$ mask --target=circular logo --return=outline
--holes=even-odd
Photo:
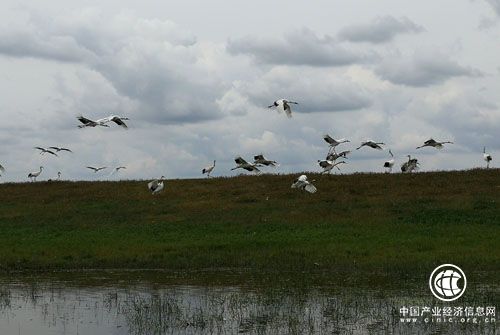
[[[431,291],[435,297],[443,301],[453,301],[459,298],[465,291],[467,284],[466,276],[462,270],[458,266],[451,264],[443,264],[434,269],[429,279],[429,285]]]

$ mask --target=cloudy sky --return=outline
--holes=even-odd
[[[119,176],[123,178],[147,178],[164,175],[170,178],[199,177],[201,168],[217,160],[215,175],[230,175],[235,155],[249,158],[260,152],[282,164],[278,172],[319,171],[316,161],[323,158],[328,148],[321,138],[324,133],[352,140],[344,148],[349,150],[368,138],[387,143],[400,163],[407,154],[417,155],[424,170],[473,168],[484,165],[482,154],[483,145],[500,160],[500,97],[500,0],[450,0],[417,2],[396,0],[288,1],[185,1],[21,1],[1,0],[0,18],[0,163],[7,168],[3,181],[25,181],[27,173],[44,166],[43,178],[54,178],[59,170],[67,179],[94,179],[98,177],[85,169],[87,165],[113,166],[126,165],[128,169]],[[365,149],[354,152],[342,172],[383,171],[382,165],[389,153]],[[130,117],[129,131],[118,127],[78,129],[76,116],[81,115],[95,119],[114,114]],[[274,100],[285,97],[299,102],[292,119],[267,108]],[[428,148],[417,151],[415,147],[430,137],[440,140],[452,140],[456,144],[441,151]],[[75,154],[62,153],[59,158],[39,155],[33,146],[54,146],[70,147]]]

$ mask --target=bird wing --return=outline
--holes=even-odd
[[[327,134],[326,133],[323,137],[323,138],[326,142],[330,144],[334,144],[335,142],[333,138]]]
[[[52,146],[47,148],[52,149],[53,149],[57,151],[63,150],[61,148]]]
[[[50,150],[45,150],[45,152],[49,153],[55,156],[59,156],[57,154]]]
[[[158,180],[154,180],[148,183],[148,188],[150,191],[154,191],[158,186],[159,181]]]
[[[86,168],[96,171],[97,169],[97,168],[89,166],[86,167]]]
[[[67,148],[59,148],[58,152],[59,151],[65,151],[73,153],[71,152],[73,151]]]
[[[96,122],[82,116],[78,116],[77,119],[82,123],[86,125],[90,124],[94,124]]]
[[[328,161],[326,160],[321,160],[323,161],[319,161],[318,163],[320,167],[325,168],[330,165]]]
[[[40,150],[44,152],[46,151],[46,149],[41,147],[33,147],[36,149]]]
[[[255,155],[254,158],[255,161],[258,161],[265,160],[263,155],[261,154],[257,155]]]
[[[1,172],[5,172],[5,168],[1,165],[0,166],[0,170]]]
[[[310,193],[314,193],[318,190],[317,189],[314,185],[310,184],[305,184],[307,185],[303,188],[308,192]]]
[[[432,138],[430,139],[425,141],[424,144],[427,145],[438,143],[433,139]]]
[[[124,128],[128,128],[126,124],[125,124],[121,118],[117,117],[113,117],[110,121],[112,121],[121,126]]]
[[[246,160],[244,160],[241,156],[237,156],[235,159],[235,162],[240,165],[243,164],[248,164]]]

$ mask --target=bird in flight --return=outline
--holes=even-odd
[[[207,174],[207,178],[209,178],[211,173],[214,169],[215,168],[216,160],[214,160],[213,163],[213,165],[208,166],[202,169],[202,174]]]
[[[237,166],[231,169],[232,170],[234,170],[240,168],[247,170],[248,171],[259,172],[261,171],[257,168],[256,164],[251,164],[249,163],[240,156],[238,156],[234,159],[235,161]]]
[[[73,151],[67,148],[61,147],[52,146],[48,148],[51,149],[52,149],[56,151],[56,152],[65,151],[73,153],[71,152]]]
[[[336,162],[328,160],[318,160],[318,162],[319,166],[323,168],[322,174],[323,173],[331,173],[331,171],[335,166],[340,172],[340,168],[337,166],[341,164],[346,164],[346,162],[344,161]]]
[[[78,126],[79,128],[90,127],[94,127],[99,126],[108,127],[110,126],[106,123],[113,122],[125,128],[129,128],[128,127],[123,120],[129,120],[129,118],[125,117],[120,117],[115,115],[111,115],[105,118],[100,119],[96,120],[95,121],[84,117],[80,115],[76,118],[83,124]]]
[[[350,142],[350,141],[344,138],[338,139],[338,140],[333,138],[327,134],[326,133],[323,137],[323,138],[330,146],[329,154],[331,151],[335,151],[335,147],[342,143],[345,143]]]
[[[268,106],[268,108],[276,108],[276,110],[280,113],[284,111],[289,119],[292,117],[292,111],[290,105],[291,104],[298,104],[298,102],[290,101],[286,99],[280,99],[275,101],[274,100],[273,104]]]
[[[371,140],[368,140],[361,143],[361,145],[355,150],[358,150],[364,146],[366,146],[375,149],[382,150],[384,149],[380,146],[382,145],[386,145],[382,142],[375,142]]]
[[[86,168],[90,169],[94,171],[94,173],[97,173],[98,171],[106,169],[108,167],[97,167],[87,166]]]
[[[254,155],[254,165],[260,166],[258,165],[271,166],[276,167],[280,165],[278,162],[271,160],[266,159],[263,155],[264,154]]]
[[[433,147],[438,149],[442,149],[443,148],[443,144],[453,144],[453,142],[449,141],[447,141],[439,142],[431,138],[429,140],[425,141],[423,145],[416,148],[417,149],[419,149],[425,147]]]
[[[40,154],[44,154],[47,153],[51,154],[55,156],[59,156],[56,153],[50,150],[40,147],[33,147],[36,149],[40,150]]]

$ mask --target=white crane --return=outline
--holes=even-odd
[[[56,152],[65,151],[73,153],[71,152],[73,151],[67,148],[61,147],[52,146],[48,148],[51,149],[52,149],[56,151]]]
[[[384,162],[384,168],[386,168],[386,172],[388,173],[392,172],[392,169],[395,163],[394,156],[391,150],[389,148],[389,153],[391,157],[391,159],[387,161]]]
[[[332,150],[333,151],[335,152],[335,148],[340,144],[350,142],[350,141],[344,138],[338,139],[338,140],[333,138],[327,134],[323,134],[323,139],[330,145],[329,154]]]
[[[366,146],[375,149],[382,150],[384,149],[380,146],[382,145],[386,145],[382,142],[375,142],[371,140],[367,140],[361,143],[361,145],[355,150],[358,150],[364,146]]]
[[[340,168],[337,166],[341,164],[346,164],[346,162],[344,161],[336,162],[329,160],[318,160],[318,163],[321,168],[323,168],[322,174],[323,173],[331,173],[331,171],[335,166],[340,172]]]
[[[489,168],[490,163],[492,160],[492,156],[488,153],[486,153],[486,150],[484,146],[483,149],[483,158],[486,162],[487,164],[487,168]]]
[[[268,108],[274,108],[274,106],[279,113],[280,113],[284,111],[289,119],[290,118],[292,117],[292,111],[290,105],[291,104],[298,104],[298,102],[291,101],[286,99],[280,99],[275,101],[274,100],[273,104],[268,106]]]
[[[202,174],[207,174],[207,178],[210,178],[210,175],[213,170],[214,170],[216,162],[216,160],[214,160],[213,163],[213,165],[208,166],[202,169]]]
[[[161,176],[161,178],[149,182],[148,184],[148,188],[152,193],[154,195],[160,193],[164,188],[164,182],[163,182],[165,178],[164,176]]]
[[[413,158],[412,160],[411,155],[407,155],[408,159],[408,161],[402,164],[401,167],[401,171],[404,173],[410,173],[418,170],[418,166],[419,164],[417,159],[415,158]]]
[[[266,159],[263,155],[264,154],[254,155],[254,164],[257,165],[271,166],[276,167],[280,165],[278,162],[271,160]]]
[[[113,122],[125,128],[128,128],[124,121],[122,120],[129,120],[129,118],[125,117],[120,117],[115,115],[111,115],[107,117],[96,120],[95,121],[84,117],[80,115],[76,118],[83,124],[78,126],[79,128],[90,127],[94,127],[99,126],[108,127],[110,126],[106,123]]]
[[[240,156],[238,156],[234,159],[235,161],[237,166],[231,169],[232,170],[234,170],[240,168],[244,169],[251,172],[260,172],[260,171],[255,164],[251,164],[249,163]]]
[[[329,160],[334,161],[341,157],[348,159],[347,155],[352,152],[348,150],[338,153],[332,152],[327,155],[326,160]]]
[[[97,167],[87,166],[86,168],[90,169],[94,171],[94,173],[98,173],[97,172],[105,169],[108,167]]]
[[[28,178],[32,179],[30,180],[32,181],[36,181],[36,178],[42,173],[43,167],[44,166],[40,166],[39,171],[35,172],[31,172],[28,174]]]
[[[110,174],[108,175],[111,176],[119,172],[120,170],[125,169],[127,168],[124,166],[119,166],[115,168],[114,168]]]
[[[307,180],[307,176],[305,175],[301,175],[295,180],[291,186],[291,188],[295,188],[299,189],[304,190],[310,193],[315,193],[317,190],[317,188],[311,183]]]
[[[59,156],[57,154],[50,150],[40,147],[33,147],[36,149],[40,150],[40,154],[41,154],[45,155],[43,154],[47,153],[51,154],[55,156]]]
[[[442,149],[443,148],[443,144],[453,144],[453,142],[449,141],[445,141],[439,142],[431,138],[430,139],[425,141],[423,145],[416,148],[417,149],[419,149],[425,147],[433,147],[438,149]]]
[[[48,181],[50,182],[55,181],[59,181],[61,177],[61,173],[60,170],[57,174],[57,178],[55,179],[49,179]]]

